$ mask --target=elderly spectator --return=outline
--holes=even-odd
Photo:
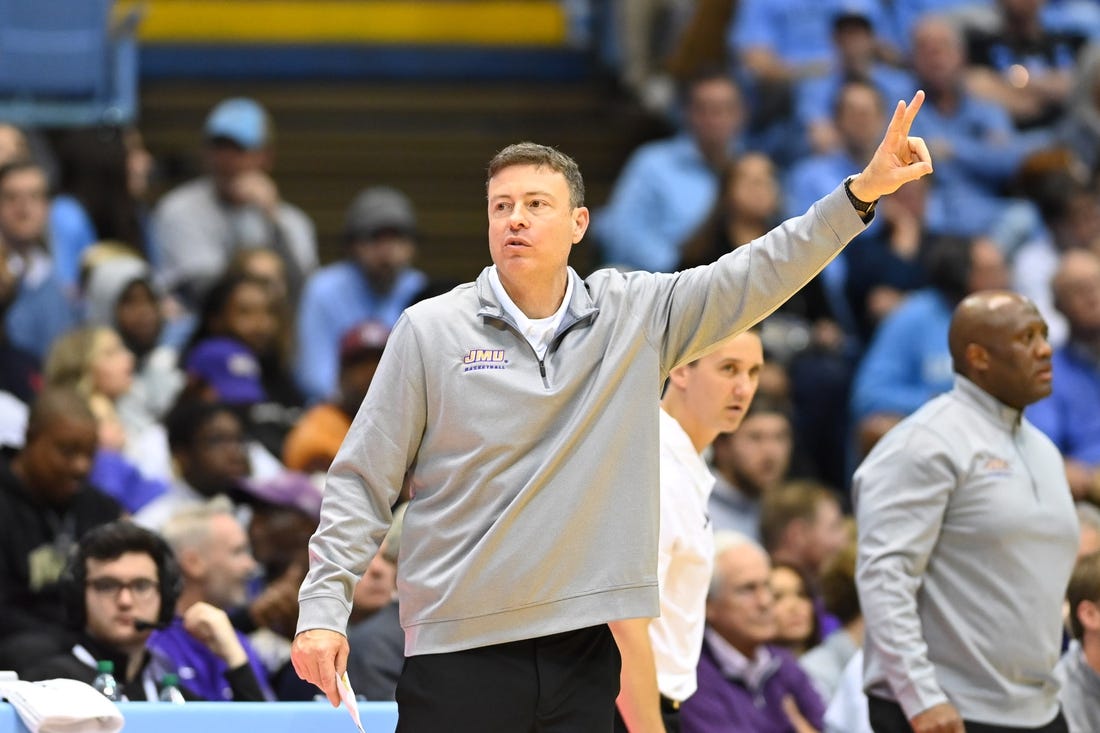
[[[742,535],[731,533],[716,533],[714,574],[706,606],[707,627],[698,671],[698,691],[681,706],[682,733],[715,733],[728,730],[743,730],[758,733],[786,733],[791,730],[821,730],[824,705],[809,679],[789,653],[768,643],[776,632],[775,601],[769,580],[770,564],[764,549]]]

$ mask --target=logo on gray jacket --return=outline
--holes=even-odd
[[[495,369],[500,370],[505,369],[509,361],[505,358],[505,349],[471,349],[465,355],[463,359],[463,371],[467,372],[490,369]]]

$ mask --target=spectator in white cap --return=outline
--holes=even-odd
[[[411,201],[401,192],[385,185],[366,188],[356,196],[348,209],[344,233],[346,258],[316,271],[306,284],[298,310],[296,377],[300,388],[312,402],[332,398],[337,390],[339,342],[349,328],[365,320],[375,320],[391,328],[405,308],[413,302],[428,283],[426,276],[411,266],[418,240],[417,220]]]
[[[221,101],[208,115],[203,130],[206,175],[176,188],[165,195],[154,211],[153,223],[162,283],[188,306],[197,303],[205,289],[224,272],[233,254],[242,249],[264,247],[277,251],[286,264],[292,298],[317,262],[317,247],[313,224],[303,211],[283,200],[271,175],[273,126],[265,109],[253,99],[233,98]]]

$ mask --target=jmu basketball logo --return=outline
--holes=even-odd
[[[989,474],[1006,475],[1012,473],[1012,464],[1007,460],[1003,458],[988,454],[983,454],[979,456],[979,470],[983,473]]]
[[[466,372],[490,369],[505,369],[508,362],[506,358],[504,349],[471,349],[465,355],[463,359],[463,371]]]

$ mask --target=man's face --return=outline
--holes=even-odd
[[[807,532],[807,548],[806,567],[814,573],[820,573],[824,566],[848,544],[848,536],[844,520],[839,504],[834,500],[823,499],[818,502],[814,516]]]
[[[41,242],[45,236],[48,211],[48,189],[45,175],[39,168],[27,168],[8,174],[0,185],[0,236],[14,246],[19,247]]]
[[[265,149],[253,150],[245,149],[228,140],[216,139],[207,143],[205,147],[206,166],[220,195],[234,202],[234,183],[238,177],[245,173],[267,170],[269,163],[269,155]]]
[[[777,485],[787,475],[793,447],[791,427],[787,418],[782,414],[764,412],[748,416],[743,420],[739,430],[721,439],[725,442],[723,458],[719,467],[725,474],[733,476],[737,487],[750,496],[758,496],[768,489]]]
[[[112,560],[87,559],[86,564],[85,604],[86,608],[86,630],[95,639],[111,646],[123,648],[143,645],[152,630],[135,631],[134,620],[153,622],[159,617],[161,604],[157,567],[152,557],[142,552],[127,552]]]
[[[76,494],[87,478],[97,446],[97,426],[95,420],[80,416],[56,415],[45,423],[35,434],[29,435],[20,457],[26,481],[35,494],[54,504],[64,504]]]
[[[396,589],[396,566],[390,562],[379,551],[369,564],[367,570],[358,583],[353,594],[353,604],[356,610],[362,613],[372,613],[386,606],[393,600]]]
[[[150,350],[155,346],[161,330],[162,321],[160,309],[154,294],[149,285],[142,281],[135,281],[124,289],[115,306],[115,318],[118,331],[129,344],[142,351]]]
[[[0,166],[27,157],[28,153],[26,139],[20,130],[11,125],[0,123]]]
[[[857,151],[873,152],[879,141],[886,124],[886,117],[880,100],[874,90],[863,84],[848,84],[843,87],[836,114],[836,125],[846,147]]]
[[[1034,305],[1025,299],[1005,295],[1006,302],[997,307],[1000,317],[988,331],[986,347],[989,357],[984,377],[986,390],[1006,405],[1021,409],[1048,396],[1052,391],[1051,347],[1047,339],[1047,325]]]
[[[218,514],[211,519],[210,532],[205,545],[202,549],[203,563],[202,583],[204,600],[223,609],[241,607],[247,600],[247,584],[256,571],[257,566],[250,550],[247,536],[242,526],[231,514]]]
[[[1009,287],[1009,273],[1000,249],[989,239],[981,238],[976,241],[971,250],[971,269],[968,281],[969,292],[974,293],[983,290],[1001,290]]]
[[[380,363],[381,353],[372,352],[367,354],[360,355],[342,364],[339,373],[339,382],[341,402],[346,412],[353,414],[357,411],[367,392]]]
[[[1071,252],[1066,255],[1054,284],[1057,306],[1066,317],[1074,331],[1084,334],[1100,334],[1100,259],[1090,253],[1080,252]]]
[[[770,640],[775,634],[774,598],[770,584],[770,564],[766,555],[757,548],[750,545],[742,545],[728,550],[717,557],[715,572],[721,579],[719,586],[706,603],[706,620],[723,639],[747,656],[751,656],[758,646]]]
[[[518,165],[501,169],[488,183],[489,249],[504,285],[519,289],[528,283],[544,283],[564,275],[572,245],[580,241],[588,227],[589,215],[586,207],[573,208],[570,203],[568,183],[562,174],[547,167]]]
[[[756,391],[763,362],[762,344],[758,335],[746,332],[738,335],[716,350],[699,359],[693,364],[677,368],[672,376],[673,388],[683,389],[689,419],[711,434],[737,431]]]
[[[843,66],[852,69],[861,69],[874,60],[876,47],[873,29],[866,23],[855,20],[846,20],[835,26],[833,34],[834,43]]]
[[[368,280],[374,285],[384,290],[393,286],[399,274],[411,264],[415,251],[415,242],[409,235],[393,230],[385,230],[365,239],[357,239],[351,242],[350,246],[352,258]]]
[[[743,115],[740,94],[737,88],[731,81],[717,78],[697,83],[690,92],[687,113],[687,125],[692,136],[703,151],[708,152],[726,150],[739,132]]]
[[[267,580],[274,580],[284,573],[292,565],[308,566],[308,542],[317,527],[318,521],[297,510],[284,507],[271,506],[255,510],[247,528],[253,557],[264,570]]]
[[[945,21],[931,20],[920,23],[914,31],[912,57],[912,64],[918,78],[926,88],[938,92],[947,90],[960,81],[960,76],[963,66],[963,51],[956,33]]]
[[[237,482],[249,474],[249,464],[244,433],[239,419],[229,411],[221,411],[214,415],[197,430],[189,447],[185,450],[176,452],[174,457],[178,460],[185,479],[198,491],[207,497],[231,490],[237,486]]]

